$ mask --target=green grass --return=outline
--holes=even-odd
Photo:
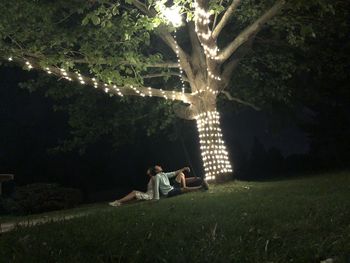
[[[0,262],[319,262],[330,257],[339,262],[350,262],[350,172],[340,172],[287,180],[268,182],[234,182],[213,186],[209,192],[199,192],[162,200],[158,202],[147,202],[116,208],[100,204],[89,209],[91,214],[85,217],[28,228],[20,228],[0,236]]]

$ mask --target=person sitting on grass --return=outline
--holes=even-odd
[[[152,176],[153,184],[153,195],[154,193],[153,200],[159,200],[159,191],[163,195],[168,197],[172,197],[178,195],[189,192],[198,191],[196,190],[203,189],[208,190],[209,188],[208,183],[200,178],[195,178],[187,180],[185,178],[184,171],[190,172],[189,167],[185,167],[176,171],[172,172],[165,173],[160,165],[156,165],[150,171]],[[186,180],[188,184],[190,181],[194,181],[194,179],[201,181],[201,185],[194,187],[188,187],[186,184]],[[175,177],[175,181],[173,187],[170,183],[169,179]]]
[[[147,185],[147,191],[145,192],[143,192],[135,190],[132,191],[128,194],[122,198],[109,203],[109,205],[116,207],[120,206],[125,203],[136,199],[137,200],[152,200],[154,194],[153,193],[153,184],[152,180],[151,171],[152,168],[149,168],[146,173],[149,178],[149,181]]]

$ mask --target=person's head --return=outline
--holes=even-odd
[[[154,166],[149,169],[151,176],[154,176],[160,172],[161,172],[163,171],[161,166],[157,165]]]
[[[163,171],[162,167],[159,165],[155,165],[154,167],[156,172],[158,173]]]

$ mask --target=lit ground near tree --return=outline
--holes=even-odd
[[[87,216],[59,222],[54,222],[28,228],[21,227],[0,236],[0,262],[7,262],[318,262],[331,258],[335,262],[348,262],[350,258],[350,172],[324,174],[277,181],[261,182],[232,182],[222,185],[212,186],[210,191],[189,194],[170,199],[164,199],[158,202],[149,202],[134,204],[118,208],[109,207],[105,204],[70,210],[69,214],[89,212]]]

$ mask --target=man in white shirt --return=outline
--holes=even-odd
[[[152,199],[159,200],[159,192],[164,195],[168,197],[176,196],[177,195],[202,189],[208,190],[208,183],[200,178],[185,178],[183,171],[190,171],[189,167],[185,167],[176,171],[172,172],[164,173],[161,166],[157,165],[151,170],[151,174],[153,177],[153,183],[154,195]],[[187,187],[186,182],[189,183],[195,181],[200,181],[202,185],[194,187]],[[175,177],[175,182],[173,186],[170,183],[169,179]]]

